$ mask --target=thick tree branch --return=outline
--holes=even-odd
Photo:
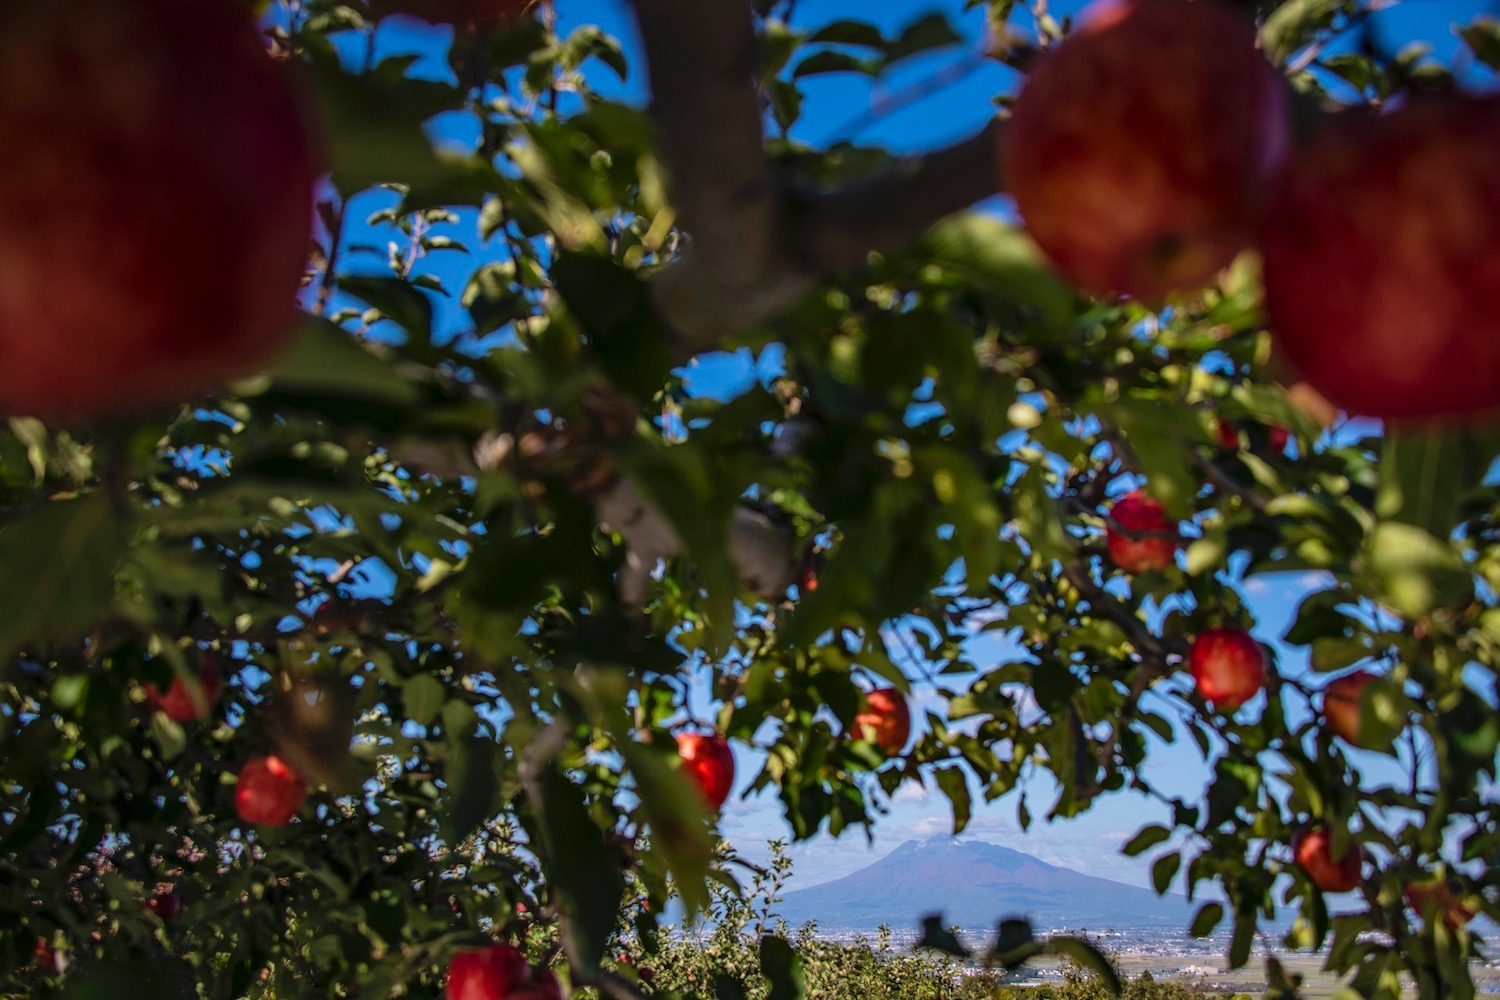
[[[862,262],[869,252],[899,246],[916,238],[937,220],[994,193],[999,187],[996,153],[999,123],[948,149],[903,161],[836,191],[819,191],[774,174],[764,155],[760,100],[754,85],[754,29],[746,0],[636,0],[635,9],[648,59],[655,120],[680,222],[691,238],[681,260],[661,273],[653,289],[661,312],[675,332],[679,354],[686,358],[786,308],[818,281]]]

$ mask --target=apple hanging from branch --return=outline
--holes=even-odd
[[[1250,700],[1264,688],[1269,667],[1264,649],[1246,630],[1233,627],[1209,628],[1194,639],[1189,652],[1189,666],[1197,691],[1219,712],[1232,712]]]
[[[735,772],[734,758],[727,740],[718,734],[706,735],[685,732],[677,737],[677,744],[683,772],[698,789],[707,808],[712,812],[720,812],[732,789]]]

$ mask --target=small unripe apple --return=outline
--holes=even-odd
[[[1264,688],[1268,665],[1263,646],[1244,630],[1232,627],[1220,627],[1206,630],[1194,639],[1189,656],[1189,667],[1198,692],[1219,711],[1233,711],[1258,694]]]
[[[301,809],[307,796],[307,787],[302,777],[279,756],[252,757],[241,769],[235,793],[236,810],[241,819],[248,823],[272,826],[286,825]]]
[[[206,719],[211,715],[222,691],[222,672],[219,662],[213,654],[206,652],[200,657],[197,681],[197,685],[185,684],[181,677],[175,677],[165,692],[155,685],[147,686],[147,695],[150,703],[174,721],[183,722]]]
[[[1435,884],[1409,884],[1404,887],[1403,894],[1406,904],[1426,921],[1432,916],[1441,916],[1449,930],[1455,930],[1471,921],[1477,914],[1477,908],[1456,894],[1448,883],[1440,882]]]
[[[683,772],[697,787],[710,811],[719,812],[730,793],[733,785],[735,769],[733,754],[726,739],[721,736],[685,733],[676,737]]]
[[[162,920],[169,922],[177,920],[181,915],[183,906],[181,898],[175,889],[158,890],[147,902],[147,908]]]
[[[1467,417],[1500,409],[1500,142],[1500,98],[1422,94],[1386,114],[1349,114],[1333,121],[1293,159],[1265,220],[1262,236],[1266,309],[1273,336],[1297,370],[1329,400],[1351,412],[1393,420]]]
[[[1168,518],[1162,505],[1141,490],[1135,490],[1121,497],[1110,509],[1110,522],[1106,530],[1106,547],[1112,561],[1122,570],[1133,574],[1164,569],[1173,564],[1180,542],[1176,524]]]
[[[262,367],[290,340],[298,326],[296,302],[308,251],[318,158],[288,64],[271,59],[246,2],[183,0],[71,0],[0,4],[0,135],[6,136],[0,194],[0,412],[81,419],[184,399]]]
[[[893,756],[899,754],[905,747],[910,735],[911,721],[909,706],[904,696],[894,688],[882,688],[871,691],[864,696],[864,708],[854,719],[853,732],[860,739],[875,743],[887,754]]]
[[[1372,748],[1363,740],[1361,729],[1361,694],[1366,686],[1377,679],[1375,675],[1363,670],[1359,670],[1335,679],[1323,691],[1322,710],[1328,729],[1350,746],[1368,749]]]
[[[1104,0],[1087,9],[1078,29],[1036,61],[1014,104],[1013,113],[1000,138],[1003,187],[1010,191],[1032,237],[1065,275],[1093,290],[1156,300],[1173,291],[1201,286],[1251,245],[1274,177],[1291,147],[1286,85],[1258,51],[1251,22],[1213,0]]]
[[[1352,842],[1342,856],[1335,858],[1332,853],[1332,838],[1330,830],[1325,826],[1302,829],[1292,839],[1292,849],[1296,863],[1319,889],[1326,892],[1343,892],[1353,890],[1360,884],[1364,853],[1358,844]]]

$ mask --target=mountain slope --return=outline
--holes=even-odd
[[[944,837],[906,843],[879,861],[846,877],[819,886],[787,893],[776,911],[794,927],[815,919],[822,930],[873,930],[881,924],[909,925],[925,914],[942,911],[945,922],[975,931],[994,926],[1001,916],[1028,916],[1038,930],[1063,927],[1096,930],[1121,927],[1186,926],[1192,915],[1191,906],[1183,896],[1158,897],[1154,892],[1051,865],[1024,853],[996,845]]]

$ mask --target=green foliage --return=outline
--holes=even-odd
[[[414,57],[384,53],[363,3],[272,3],[272,45],[304,70],[328,126],[331,186],[321,193],[303,336],[272,370],[177,407],[74,428],[13,416],[0,431],[0,995],[437,997],[452,952],[497,938],[518,940],[580,990],[620,971],[608,955],[627,942],[656,973],[645,994],[763,998],[1005,997],[1011,988],[890,947],[825,943],[747,907],[671,749],[675,728],[710,721],[762,763],[739,787],[777,800],[796,838],[871,826],[902,784],[930,780],[951,803],[955,830],[991,802],[1056,781],[1046,818],[1073,817],[1126,790],[1157,797],[1173,814],[1126,844],[1129,854],[1158,850],[1156,884],[1223,892],[1193,919],[1194,934],[1232,926],[1235,966],[1278,909],[1299,917],[1286,948],[1323,948],[1362,996],[1386,996],[1404,974],[1429,998],[1469,995],[1476,936],[1412,919],[1400,902],[1403,884],[1452,869],[1464,894],[1498,917],[1495,673],[1500,647],[1500,489],[1484,478],[1497,452],[1494,435],[1329,433],[1298,408],[1270,363],[1252,264],[1162,309],[1085,298],[1057,281],[1011,224],[969,212],[812,290],[775,319],[719,346],[765,360],[782,351],[782,374],[724,399],[688,391],[654,282],[685,247],[647,116],[592,85],[644,71],[596,27],[560,37],[549,15],[455,32],[444,81],[412,75]],[[1264,704],[1223,718],[1192,692],[1182,661],[1194,633],[1248,615],[1231,583],[1318,573],[1284,640],[1309,652],[1313,676],[1275,676]],[[1368,13],[1349,2],[1260,3],[1261,38],[1309,99],[1380,102],[1445,73],[1418,54],[1333,45]],[[784,132],[799,118],[807,81],[832,72],[876,75],[958,37],[937,15],[887,35],[858,20],[791,28],[784,3],[760,3],[760,91]],[[1180,565],[1129,579],[1104,554],[1109,499],[1144,481],[1192,540]],[[1363,760],[1318,726],[1320,676],[1358,663],[1383,673],[1366,707],[1403,782],[1362,781]],[[1291,862],[1290,836],[1311,821],[1364,844],[1371,860],[1363,896],[1337,914]],[[235,815],[235,775],[246,758],[274,751],[310,780],[310,803],[286,829],[253,828]],[[910,752],[891,762],[846,735],[864,687],[917,685],[930,709]],[[768,142],[781,170],[821,186],[868,174],[891,155],[854,142],[812,149],[782,135]],[[224,666],[226,690],[206,721],[175,722],[153,708],[146,691],[189,676],[205,651]],[[808,571],[797,587],[751,586],[737,569],[746,537]],[[1160,753],[1196,755],[1213,781],[1201,801],[1155,787]],[[1046,942],[1102,974],[1024,996],[1096,997],[1114,974],[1086,945]],[[991,19],[1016,32],[1063,30],[1044,8],[996,0]],[[472,149],[438,149],[426,125],[443,113],[474,123]],[[659,931],[671,898],[713,918],[688,939]],[[1497,65],[1495,22],[1480,17],[1459,32],[1480,64]],[[976,661],[969,640],[999,632],[1020,650],[1010,663]],[[169,884],[183,897],[183,917],[164,923],[144,902]],[[1178,986],[1129,982],[1125,997],[1176,998]],[[1218,420],[1244,431],[1236,449],[1214,443]],[[1041,949],[1028,930],[992,958]],[[753,873],[750,894],[780,887],[775,869]]]

